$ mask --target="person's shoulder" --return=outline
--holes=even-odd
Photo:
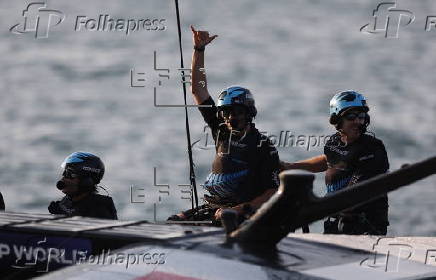
[[[337,143],[340,139],[339,134],[340,133],[336,132],[328,136],[327,137],[327,141],[325,143],[326,146],[330,145],[334,143]]]
[[[267,148],[272,146],[273,147],[272,143],[268,137],[264,134],[263,134],[256,128],[254,124],[252,124],[252,126],[250,129],[250,131],[248,136],[251,137],[256,140],[256,143],[258,148]]]
[[[85,216],[100,218],[107,219],[117,219],[117,212],[112,197],[107,195],[103,195],[96,193],[92,193],[84,203],[84,208]]]
[[[262,153],[264,153],[270,156],[278,156],[278,152],[275,146],[267,136],[259,132],[259,131],[253,124],[252,131],[253,132],[251,132],[255,139],[256,147]]]
[[[347,146],[342,143],[340,139],[340,136],[338,132],[337,132],[327,137],[329,138],[325,141],[324,148],[324,154],[329,154],[327,153],[333,152],[342,154],[342,150],[347,149]]]
[[[105,204],[109,203],[113,203],[113,201],[112,197],[108,196],[109,195],[104,195],[96,193],[92,193],[90,196],[91,200],[95,201],[97,203]]]
[[[375,136],[375,135],[366,133],[362,135],[362,142],[366,145],[371,146],[377,148],[381,148],[385,149],[385,146],[382,140],[376,137]]]
[[[108,195],[104,195],[97,193],[93,193],[91,194],[95,199],[104,200],[112,200],[112,197]]]
[[[375,135],[368,134],[364,134],[362,137],[362,141],[360,159],[364,161],[373,158],[381,162],[385,162],[385,169],[387,170],[389,167],[388,159],[388,155],[384,144],[383,141],[375,137]]]

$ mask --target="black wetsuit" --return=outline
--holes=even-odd
[[[60,214],[70,216],[80,216],[97,218],[110,219],[117,219],[117,212],[113,201],[111,197],[98,194],[94,193],[91,193],[78,201],[73,201],[69,196],[65,196],[59,201],[52,201],[48,208],[51,214]]]
[[[5,205],[3,197],[0,191],[0,211],[3,210],[5,210]]]
[[[241,203],[248,202],[259,196],[269,189],[277,189],[279,185],[279,159],[277,151],[267,138],[258,131],[253,124],[245,136],[238,139],[230,133],[228,129],[224,124],[224,120],[217,117],[217,109],[211,97],[200,105],[212,105],[212,107],[198,107],[205,121],[211,129],[215,143],[216,155],[212,165],[212,171],[208,176],[203,187],[208,191],[209,195],[205,195],[206,206],[201,206],[200,209],[210,206],[217,208],[221,207],[231,207]],[[201,216],[204,218],[208,215],[213,215],[215,211],[207,211],[207,215]],[[184,212],[185,216],[194,213],[191,211]]]
[[[344,144],[340,139],[339,134],[335,134],[329,139],[324,148],[324,153],[327,158],[328,168],[326,172],[326,177],[327,195],[339,190],[388,171],[389,165],[387,154],[384,145],[382,141],[368,134],[364,134],[354,142],[348,145]],[[387,194],[361,206],[327,219],[324,224],[324,233],[361,234],[385,235],[389,224],[388,219],[388,199]]]

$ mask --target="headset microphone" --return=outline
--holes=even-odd
[[[59,181],[56,183],[56,187],[60,190],[64,189],[66,186],[64,182],[63,181]]]

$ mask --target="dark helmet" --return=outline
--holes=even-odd
[[[242,105],[248,109],[248,113],[250,120],[256,116],[257,112],[255,105],[255,101],[250,91],[246,88],[238,86],[232,86],[223,90],[219,95],[217,104],[218,110],[222,109],[227,106]]]
[[[61,166],[64,176],[67,170],[68,171],[75,174],[79,176],[83,185],[90,185],[94,186],[100,182],[103,177],[105,171],[105,167],[103,163],[99,157],[90,153],[84,152],[74,152],[66,158],[63,162]]]
[[[366,113],[369,111],[369,107],[367,105],[365,97],[361,94],[355,91],[348,90],[350,91],[345,91],[337,93],[333,97],[330,101],[330,120],[329,120],[331,124],[336,125],[339,123],[340,117],[344,112],[350,109],[354,109],[356,108],[361,110]],[[369,125],[369,118],[367,121]]]

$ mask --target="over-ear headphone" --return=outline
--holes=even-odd
[[[249,106],[248,109],[248,113],[250,118],[250,122],[253,118],[255,118],[257,114],[257,110],[255,106]]]
[[[368,126],[369,126],[370,122],[370,116],[367,112],[365,120],[365,125]]]
[[[370,117],[368,113],[366,115],[364,124],[363,124],[361,129],[362,131],[362,133],[366,133],[367,129],[368,125],[369,127],[370,121]]]
[[[339,118],[336,113],[333,113],[330,117],[329,122],[331,123],[329,124],[336,125],[337,125],[339,121]]]

